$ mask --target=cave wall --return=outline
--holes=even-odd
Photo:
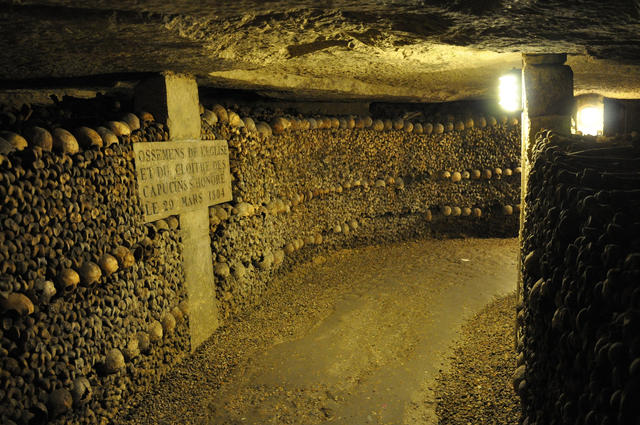
[[[519,309],[518,366],[513,383],[522,400],[522,424],[637,424],[640,414],[640,289],[637,285],[639,275],[640,227],[635,207],[638,202],[638,165],[637,136],[620,137],[603,144],[587,137],[563,137],[547,131],[540,132],[533,147],[531,172],[525,202],[529,210],[522,237],[523,259],[523,302]]]
[[[146,112],[131,114],[132,102],[101,97],[89,100],[66,98],[46,107],[3,108],[0,114],[0,302],[1,309],[0,350],[0,423],[101,423],[110,422],[120,407],[141,402],[138,396],[161,378],[171,365],[190,352],[188,303],[184,280],[180,218],[175,216],[144,225],[135,180],[132,143],[170,140],[169,129]],[[210,207],[210,233],[217,295],[223,320],[230,320],[262,301],[272,279],[304,261],[322,262],[324,253],[342,248],[427,237],[514,236],[518,229],[519,180],[519,122],[507,117],[442,117],[442,121],[420,122],[386,118],[276,116],[269,112],[255,113],[255,120],[218,105],[202,110],[202,140],[227,139],[230,149],[234,202]]]

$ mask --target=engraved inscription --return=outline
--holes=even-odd
[[[168,142],[134,143],[135,163],[140,200],[145,222],[153,221],[171,215],[232,200],[228,146],[224,139],[214,141],[190,142]]]

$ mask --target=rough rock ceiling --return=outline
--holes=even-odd
[[[19,80],[172,70],[195,74],[202,85],[230,88],[250,88],[282,97],[331,98],[362,98],[436,101],[492,97],[496,74],[520,66],[520,52],[568,52],[576,78],[576,92],[595,92],[614,97],[640,97],[640,0],[482,0],[387,1],[361,0],[237,1],[193,0],[0,0],[0,80]]]

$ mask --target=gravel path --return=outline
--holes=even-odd
[[[438,402],[437,410],[440,425],[466,425],[470,424],[497,425],[509,425],[518,423],[520,409],[519,400],[512,388],[511,377],[515,369],[514,328],[515,294],[499,299],[490,304],[463,326],[462,334],[450,359],[450,369],[439,376],[436,391]]]
[[[513,239],[459,239],[412,242],[347,250],[329,255],[323,264],[319,261],[297,267],[285,277],[275,280],[261,307],[225,324],[202,347],[175,367],[151,392],[139,396],[128,411],[122,411],[117,424],[315,424],[329,422],[333,424],[436,424],[435,381],[463,324],[496,296],[505,296],[515,290],[517,241]]]

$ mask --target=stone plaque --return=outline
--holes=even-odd
[[[139,143],[133,144],[135,156],[135,164],[140,201],[145,222],[150,222],[169,216],[191,211],[232,200],[228,146],[225,140],[209,141],[165,142]]]

